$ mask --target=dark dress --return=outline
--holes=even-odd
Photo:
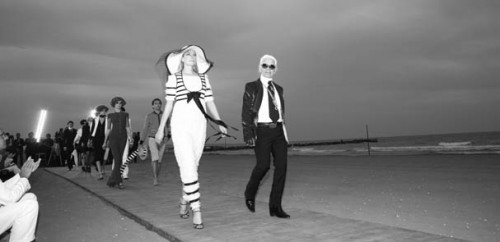
[[[93,145],[93,149],[94,163],[97,161],[101,161],[101,163],[104,159],[104,155],[105,151],[102,147],[104,143],[105,135],[105,122],[100,122],[98,118],[93,124],[92,129],[91,127],[91,131],[92,133],[95,127],[93,126],[97,124],[97,126],[95,134],[92,138]]]
[[[120,112],[118,113],[112,113],[107,115],[109,120],[108,126],[112,125],[112,129],[109,135],[109,146],[113,155],[114,159],[114,166],[111,175],[108,180],[107,185],[113,187],[123,182],[122,181],[120,170],[122,163],[122,158],[128,137],[126,128],[128,127],[129,123],[128,124],[129,114],[126,112]]]

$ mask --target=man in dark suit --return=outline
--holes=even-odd
[[[276,58],[270,55],[264,55],[260,60],[259,66],[260,78],[257,80],[246,84],[243,99],[242,116],[243,132],[245,141],[247,145],[254,146],[256,157],[256,165],[253,170],[245,191],[245,201],[246,205],[251,212],[255,212],[255,199],[260,183],[262,179],[270,168],[271,154],[273,158],[274,170],[273,181],[269,204],[270,216],[275,216],[279,218],[291,218],[283,209],[281,205],[283,192],[286,178],[287,162],[287,149],[288,141],[284,124],[284,107],[283,88],[273,82],[273,77],[277,70],[277,62]]]
[[[62,143],[63,149],[63,157],[65,162],[67,162],[68,170],[72,170],[73,166],[73,162],[71,159],[71,155],[74,149],[74,140],[77,133],[77,130],[73,128],[74,123],[71,121],[69,121],[66,128],[64,129],[63,134],[63,145]]]

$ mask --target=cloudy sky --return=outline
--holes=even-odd
[[[484,0],[323,0],[254,1],[216,0],[140,0],[1,0],[0,8],[0,127],[7,131],[24,133],[34,131],[39,110],[45,107],[48,111],[47,131],[52,133],[69,120],[77,121],[86,117],[91,109],[100,104],[108,104],[112,96],[123,96],[128,102],[126,107],[131,116],[134,130],[139,130],[153,98],[163,96],[163,88],[154,69],[154,63],[163,52],[190,44],[199,44],[216,65],[209,74],[219,111],[226,122],[240,128],[241,101],[245,82],[256,80],[258,60],[264,53],[277,56],[279,68],[275,80],[285,88],[287,126],[292,140],[305,140],[357,138],[365,135],[365,125],[369,125],[372,136],[387,136],[500,130],[500,17],[500,1]]]

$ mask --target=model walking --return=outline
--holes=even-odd
[[[62,136],[63,134],[63,145],[62,143],[64,161],[67,165],[69,170],[71,171],[74,163],[77,164],[75,159],[75,162],[71,160],[72,154],[74,150],[74,139],[76,135],[77,131],[73,127],[73,121],[67,121],[67,126],[64,130]]]
[[[105,149],[103,148],[105,137],[106,117],[108,109],[105,105],[99,105],[96,109],[97,116],[94,121],[92,125],[91,131],[93,151],[94,162],[97,168],[98,172],[98,179],[101,180],[103,179],[104,171],[104,157]]]
[[[163,140],[161,143],[157,144],[155,141],[155,136],[157,132],[160,125],[161,117],[163,113],[161,109],[162,105],[161,99],[155,98],[152,102],[152,107],[153,111],[151,113],[147,114],[144,122],[142,132],[141,131],[140,143],[143,148],[147,150],[149,148],[151,154],[151,158],[153,174],[153,185],[158,185],[158,179],[161,168],[162,160],[167,140]],[[168,138],[168,128],[164,128],[165,133],[164,138]]]
[[[180,176],[183,183],[182,196],[180,200],[180,218],[189,218],[188,204],[191,208],[193,217],[193,227],[198,230],[203,228],[200,199],[200,185],[198,179],[198,170],[199,162],[203,152],[206,137],[207,117],[205,109],[211,114],[210,120],[215,120],[222,134],[228,133],[220,118],[214,100],[210,83],[206,74],[213,65],[206,57],[203,49],[198,46],[191,45],[164,55],[157,64],[166,71],[166,102],[165,111],[162,117],[160,126],[156,134],[156,142],[160,143],[163,139],[166,122],[171,114],[171,119],[170,123],[174,152],[180,171]]]
[[[122,111],[122,108],[126,103],[124,99],[120,97],[114,97],[111,101],[111,105],[114,109],[115,112],[108,114],[107,119],[107,123],[104,143],[102,147],[105,149],[106,147],[106,143],[109,139],[109,146],[114,158],[114,166],[111,173],[107,183],[108,187],[116,187],[116,186],[120,189],[124,189],[123,182],[120,171],[120,169],[122,162],[122,158],[127,142],[131,142],[131,132],[129,116],[127,112]]]

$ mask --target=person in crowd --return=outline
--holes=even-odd
[[[140,143],[146,151],[149,148],[151,155],[151,160],[153,175],[153,184],[154,186],[158,185],[158,178],[160,173],[163,155],[165,151],[166,141],[164,140],[158,144],[155,140],[155,136],[157,132],[160,125],[161,119],[163,113],[161,109],[162,107],[162,102],[160,98],[155,98],[152,102],[152,107],[153,111],[146,115],[142,130],[140,139]],[[169,137],[168,132],[168,124],[164,130],[164,136],[165,138]]]
[[[14,136],[7,132],[5,134],[7,147],[13,147],[14,145]]]
[[[63,129],[59,129],[61,130],[55,132],[54,139],[53,154],[52,152],[53,156],[52,158],[55,159],[58,165],[63,165],[62,158],[62,152],[61,150],[63,139],[62,137]]]
[[[212,89],[206,73],[211,69],[213,63],[207,59],[204,51],[200,46],[190,45],[163,55],[157,63],[157,70],[167,74],[160,77],[166,78],[166,100],[165,111],[162,116],[160,125],[155,136],[157,144],[163,142],[167,120],[171,114],[170,122],[174,152],[180,171],[180,175],[183,186],[180,202],[180,218],[189,218],[188,204],[190,205],[193,216],[193,228],[202,230],[204,226],[202,221],[198,174],[199,162],[203,152],[206,135],[207,119],[217,123],[222,134],[227,134],[226,126],[220,119],[214,100]],[[205,112],[206,108],[212,117]]]
[[[34,158],[35,157],[38,150],[38,145],[35,138],[34,139],[34,134],[33,132],[29,132],[28,134],[28,138],[26,138],[25,143],[26,144],[25,157],[30,157]]]
[[[271,155],[273,158],[274,168],[273,182],[269,202],[269,208],[270,216],[275,216],[279,218],[291,218],[282,208],[282,197],[285,185],[287,165],[287,149],[288,141],[284,124],[284,105],[283,88],[274,82],[273,78],[277,70],[277,59],[270,55],[263,55],[260,60],[259,65],[260,79],[246,84],[243,98],[242,113],[242,122],[244,139],[247,145],[254,146],[256,157],[256,164],[253,170],[249,181],[245,190],[245,203],[247,207],[251,212],[255,212],[255,198],[262,179],[270,168]]]
[[[40,158],[35,163],[30,156],[24,163],[24,164],[13,177],[5,181],[0,180],[0,234],[1,234],[10,229],[10,241],[34,241],[38,216],[39,205],[35,194],[26,192],[30,189],[30,184],[28,180],[32,173],[37,169],[40,164]],[[6,149],[6,143],[2,136],[0,139],[0,151]],[[4,162],[0,162],[0,171],[4,168]],[[14,162],[10,164],[17,167]]]
[[[126,146],[127,142],[130,143],[132,138],[132,134],[131,130],[129,114],[123,110],[122,112],[122,107],[126,105],[126,101],[121,97],[114,97],[110,103],[114,109],[114,113],[109,113],[107,116],[107,121],[103,148],[104,150],[109,139],[109,146],[114,158],[114,165],[110,177],[108,178],[107,185],[110,187],[117,187],[120,189],[124,189],[123,181],[120,170],[124,153]]]
[[[128,158],[130,152],[134,142],[134,135],[132,131],[131,139],[128,140],[128,142],[126,142],[126,145],[122,155],[122,166]],[[124,167],[124,168],[120,170],[122,179],[127,180],[129,179],[129,169],[128,162]],[[111,156],[112,164],[112,168],[110,169],[113,169],[115,163],[114,162],[113,155],[111,151],[109,153],[110,158]],[[121,110],[121,112],[126,112],[126,110],[122,105]],[[131,121],[129,117],[128,121],[129,123],[129,127],[131,127]]]
[[[45,139],[43,139],[40,146],[40,151],[38,152],[43,152],[45,156],[45,158],[48,162],[54,143],[54,140],[52,139],[51,134],[47,133]]]
[[[68,168],[71,171],[73,169],[74,161],[71,160],[72,154],[74,150],[74,139],[76,135],[77,131],[73,127],[74,124],[72,120],[67,122],[67,127],[63,130],[63,134],[62,136],[63,140],[62,144],[63,150],[63,159],[66,164],[67,164]]]
[[[82,171],[85,172],[90,173],[91,171],[89,160],[89,150],[88,143],[90,136],[90,129],[88,121],[84,119],[80,120],[81,128],[77,130],[77,134],[75,137],[74,142],[74,146],[76,147],[78,154],[78,156],[82,166]]]
[[[104,171],[104,164],[105,166],[104,157],[105,152],[104,145],[105,134],[106,122],[106,118],[108,110],[108,107],[104,105],[100,105],[96,107],[96,113],[97,113],[96,117],[92,123],[91,133],[93,160],[97,168],[98,173],[98,179],[103,181]]]
[[[14,140],[14,146],[16,150],[16,162],[19,167],[21,167],[24,160],[24,151],[25,141],[21,138],[21,134],[20,133],[16,133],[16,137]]]

